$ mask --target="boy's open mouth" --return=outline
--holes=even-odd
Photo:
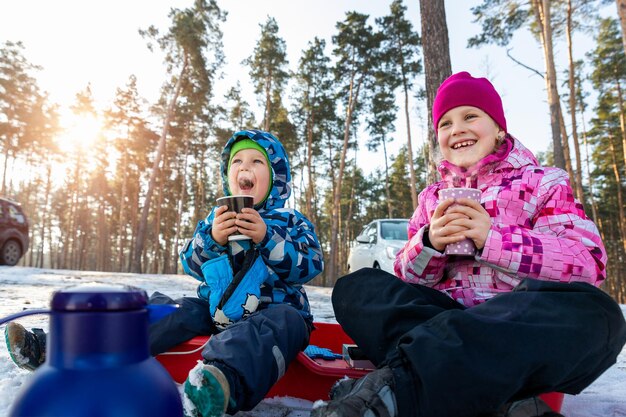
[[[254,182],[247,178],[240,178],[238,182],[239,188],[243,191],[247,191],[251,190],[254,186]]]
[[[467,147],[472,146],[478,142],[475,140],[467,140],[454,144],[451,148],[455,150]]]

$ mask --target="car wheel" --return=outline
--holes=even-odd
[[[13,240],[8,240],[4,245],[0,253],[0,261],[4,264],[9,266],[13,266],[17,264],[22,255],[21,247],[17,241]]]

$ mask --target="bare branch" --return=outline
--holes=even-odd
[[[541,72],[522,63],[513,57],[512,56],[510,53],[510,52],[512,48],[508,48],[506,52],[507,56],[513,61],[519,65],[537,74],[538,75],[542,78],[544,78],[544,76]]]

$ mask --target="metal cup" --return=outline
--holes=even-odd
[[[224,205],[228,206],[228,211],[233,211],[237,213],[241,213],[242,208],[254,208],[254,200],[252,196],[246,195],[233,195],[219,198],[216,200],[219,207]],[[229,236],[228,241],[244,240],[251,238],[242,234],[236,233]]]

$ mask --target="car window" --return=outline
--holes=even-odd
[[[21,224],[25,223],[25,218],[23,214],[14,206],[9,206],[9,214],[10,218]]]
[[[381,223],[381,238],[388,240],[408,240],[408,221],[386,221]]]
[[[365,240],[365,241],[369,240],[369,237],[371,233],[372,227],[374,225],[369,224],[365,226],[361,232],[357,237],[356,239],[359,240]]]

